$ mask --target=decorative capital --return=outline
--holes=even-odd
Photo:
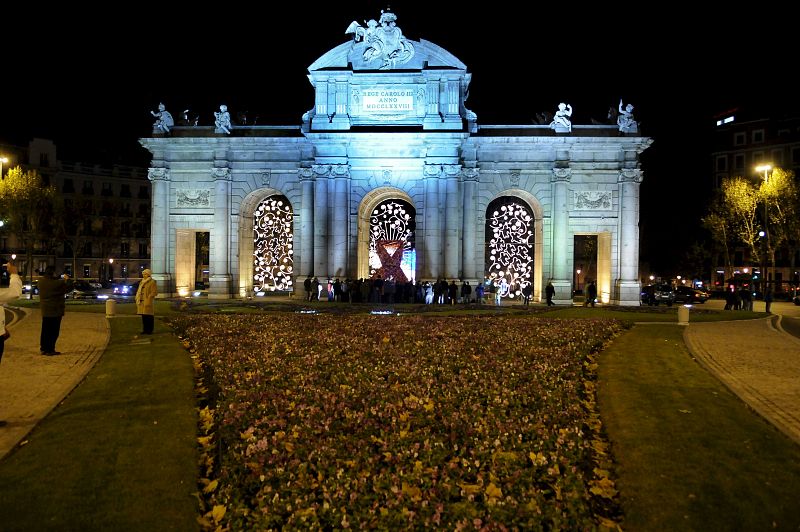
[[[553,168],[553,176],[552,181],[558,182],[561,181],[567,182],[570,181],[572,172],[571,168]]]
[[[446,164],[442,166],[443,172],[446,177],[457,177],[461,170],[461,165],[457,164]]]
[[[270,186],[271,178],[271,169],[263,169],[260,174],[260,178],[261,186],[269,187]]]
[[[330,173],[331,169],[331,165],[321,164],[314,164],[311,168],[312,172],[317,176],[326,176]]]
[[[429,164],[425,163],[423,170],[424,177],[438,177],[442,172],[442,166],[438,164]]]
[[[168,181],[170,180],[170,174],[169,169],[161,167],[157,168],[148,168],[148,179],[151,181],[155,181],[159,180]]]
[[[624,168],[620,170],[618,182],[628,182],[641,183],[643,178],[643,173],[640,169],[632,168]]]
[[[301,180],[312,180],[314,176],[314,175],[311,168],[307,167],[303,167],[298,169],[298,178]]]
[[[350,170],[350,165],[346,164],[335,164],[331,166],[331,174],[337,177],[345,177],[349,176]]]
[[[230,168],[223,168],[213,167],[212,170],[212,175],[215,180],[224,180],[228,181],[231,180],[231,172]]]
[[[468,181],[478,181],[479,175],[480,172],[478,168],[462,168],[462,174],[463,180]]]

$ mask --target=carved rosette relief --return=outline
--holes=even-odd
[[[383,169],[381,175],[382,175],[383,183],[384,185],[388,185],[391,184],[392,174],[392,170],[390,169]]]
[[[520,170],[512,170],[510,174],[510,183],[512,187],[519,187],[521,172]]]
[[[577,210],[589,211],[598,210],[610,210],[612,207],[612,195],[610,191],[574,191],[574,209]]]
[[[553,168],[553,176],[552,180],[557,182],[560,181],[569,181],[571,178],[571,174],[572,172],[570,168]]]
[[[170,173],[169,169],[165,168],[148,168],[148,179],[151,181],[161,180],[168,181],[170,178]]]
[[[271,171],[270,169],[266,169],[261,171],[260,176],[260,182],[261,186],[265,187],[269,187],[271,182]]]
[[[232,177],[230,168],[218,168],[214,167],[216,168],[212,168],[212,175],[215,180],[225,180],[229,181]]]
[[[176,191],[177,203],[177,207],[209,207],[211,204],[211,189],[180,189]]]
[[[643,178],[643,172],[639,169],[634,169],[621,169],[619,176],[619,182],[630,182],[641,183]]]
[[[301,180],[309,180],[313,179],[314,175],[314,174],[311,168],[305,167],[303,168],[299,168],[298,171],[298,178]]]

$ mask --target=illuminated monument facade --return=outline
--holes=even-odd
[[[575,235],[596,235],[597,295],[604,302],[639,306],[639,189],[642,178],[638,155],[652,143],[631,127],[572,125],[570,105],[559,106],[561,120],[550,125],[502,126],[479,125],[476,114],[464,107],[471,76],[463,62],[432,42],[405,39],[392,13],[382,13],[380,20],[347,28],[353,39],[327,52],[309,67],[309,79],[316,91],[314,107],[303,115],[303,126],[234,126],[229,130],[179,125],[140,141],[153,155],[149,176],[153,185],[151,268],[162,292],[182,295],[192,291],[202,272],[197,246],[207,236],[210,298],[242,297],[272,291],[301,291],[304,278],[391,278],[398,280],[464,279],[473,285],[506,277],[510,296],[532,282],[534,299],[542,299],[548,280],[556,287],[555,303],[572,300]]]

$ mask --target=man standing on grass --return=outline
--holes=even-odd
[[[0,289],[0,307],[2,307],[8,301],[19,298],[22,292],[22,283],[17,271],[16,266],[9,262],[6,267],[10,277],[9,288]],[[2,361],[5,341],[11,336],[5,326],[5,310],[0,308],[0,361]],[[5,426],[7,422],[0,420],[0,427]]]
[[[137,314],[142,315],[142,334],[149,335],[153,334],[154,326],[154,301],[158,293],[156,282],[152,278],[152,274],[150,269],[144,269],[141,273],[142,279],[136,292],[135,300],[137,307]]]

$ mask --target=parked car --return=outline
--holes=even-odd
[[[74,299],[97,299],[98,295],[97,289],[93,287],[90,283],[84,280],[78,280],[73,283],[73,289],[65,295]]]
[[[641,294],[641,300],[643,304],[652,305],[658,305],[662,302],[670,306],[675,302],[675,293],[670,285],[666,284],[657,284],[655,285],[648,285],[643,288]]]
[[[675,289],[675,292],[674,302],[691,303],[705,303],[709,296],[703,291],[687,286],[680,286]]]
[[[26,280],[23,282],[22,293],[30,293],[37,296],[39,292],[38,287],[38,280]]]
[[[130,282],[126,283],[115,283],[113,286],[113,294],[123,296],[134,296],[137,292],[140,280]]]

